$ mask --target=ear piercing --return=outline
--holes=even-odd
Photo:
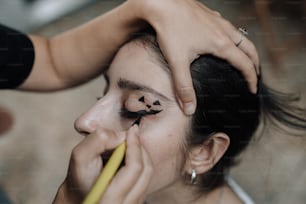
[[[196,183],[197,174],[195,170],[196,169],[192,169],[190,183],[193,185],[197,184]]]

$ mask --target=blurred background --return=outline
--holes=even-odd
[[[30,204],[51,203],[58,187],[65,177],[71,150],[82,138],[73,130],[73,121],[96,101],[96,97],[101,96],[104,84],[102,77],[85,85],[65,91],[49,94],[0,91],[0,109],[3,116],[0,126],[1,133],[0,138],[0,185],[7,195],[0,196],[8,196],[12,203],[23,203]],[[306,107],[306,38],[305,34],[306,24],[306,0],[299,0],[208,0],[203,2],[211,8],[216,10],[238,27],[244,27],[248,29],[249,37],[257,46],[261,60],[263,77],[264,82],[276,89],[284,91],[297,92],[301,95],[300,105]],[[248,149],[241,156],[241,163],[231,170],[231,175],[258,204],[299,204],[306,203],[306,138],[284,134],[271,130],[262,135],[257,135]],[[0,0],[0,22],[28,33],[35,33],[46,37],[50,37],[68,29],[84,23],[123,2],[114,0]]]

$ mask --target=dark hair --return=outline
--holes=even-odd
[[[218,163],[206,174],[201,177],[201,189],[208,190],[215,188],[223,183],[223,175],[226,169],[235,164],[235,156],[245,149],[249,142],[259,123],[260,111],[260,101],[258,96],[249,92],[247,83],[238,71],[225,61],[210,55],[205,55],[191,63],[191,73],[197,99],[197,108],[193,117],[192,124],[191,133],[188,139],[188,144],[192,146],[202,144],[213,132],[225,132],[230,138],[230,144],[228,149]]]
[[[223,156],[211,170],[200,177],[198,183],[202,192],[207,192],[216,188],[224,183],[224,175],[229,168],[237,163],[235,159],[237,155],[243,151],[248,145],[251,139],[258,127],[260,121],[263,121],[263,131],[268,120],[277,128],[282,130],[289,131],[286,127],[302,130],[306,130],[306,110],[301,108],[296,107],[294,103],[300,98],[293,94],[287,94],[276,91],[269,88],[263,84],[261,78],[258,78],[258,94],[250,94],[247,83],[241,73],[226,61],[210,55],[202,55],[192,63],[190,68],[197,101],[197,107],[191,123],[191,130],[187,138],[187,144],[189,147],[203,144],[214,132],[225,132],[230,138],[230,143],[229,147]],[[157,59],[163,66],[168,66],[166,61],[153,34],[142,34],[137,36],[135,42],[140,42],[145,48],[149,48],[155,54],[157,54]]]

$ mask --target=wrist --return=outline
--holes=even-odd
[[[130,1],[127,1],[122,4],[108,13],[109,17],[107,18],[112,21],[112,25],[113,33],[120,34],[120,38],[125,38],[126,41],[130,39],[133,35],[135,33],[142,30],[148,25],[145,20],[141,15],[142,11],[141,6],[138,4],[131,3]]]
[[[136,19],[141,20],[145,22],[155,29],[154,30],[158,32],[160,28],[160,26],[167,17],[165,17],[169,11],[172,7],[173,2],[169,0],[165,1],[153,0],[129,0],[125,3],[133,10],[133,14]]]
[[[133,37],[133,34],[142,30],[147,26],[146,22],[141,18],[139,18],[138,11],[138,6],[135,6],[128,1],[126,1],[117,7],[109,11],[103,15],[93,21],[94,26],[91,26],[93,35],[93,39],[99,39],[95,40],[94,44],[97,45],[97,43],[102,42],[101,47],[106,48],[112,48],[110,49],[116,48],[116,50]],[[105,53],[113,53],[113,51],[106,50]],[[97,28],[100,28],[97,33]],[[107,38],[107,41],[103,40]],[[105,31],[107,28],[107,32]]]
[[[133,34],[140,31],[144,29],[149,25],[149,21],[145,18],[144,11],[145,11],[143,3],[133,3],[135,2],[127,0],[119,9],[121,10],[118,12],[122,13],[122,16],[124,20],[122,21],[123,26],[128,33],[129,31],[129,34]],[[141,0],[141,2],[144,1],[142,0]]]
[[[133,14],[136,18],[144,20],[150,23],[151,17],[156,16],[155,12],[159,10],[157,7],[159,7],[160,1],[158,4],[158,0],[128,0],[124,3],[131,8],[128,9],[134,12],[133,13]]]
[[[53,204],[64,204],[62,203],[69,204],[78,204],[82,202],[82,199],[77,196],[76,195],[77,192],[74,193],[70,191],[69,190],[65,183],[65,181],[59,188],[55,198],[53,202]]]

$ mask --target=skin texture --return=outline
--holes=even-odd
[[[185,115],[176,99],[172,80],[169,72],[156,61],[149,50],[132,42],[120,49],[106,74],[108,83],[104,96],[92,107],[78,118],[75,123],[75,129],[86,137],[73,151],[67,177],[59,189],[54,203],[64,202],[69,203],[79,203],[89,191],[95,180],[103,168],[103,164],[100,155],[107,150],[113,149],[125,139],[127,146],[125,166],[121,168],[108,187],[101,199],[100,203],[106,204],[110,203],[121,204],[140,204],[146,201],[150,203],[216,203],[220,198],[220,192],[225,195],[221,198],[227,198],[227,201],[233,200],[238,202],[227,202],[228,203],[239,203],[239,201],[226,185],[215,190],[208,194],[196,196],[195,188],[185,184],[182,174],[191,173],[191,169],[195,169],[199,174],[207,172],[222,156],[228,147],[230,139],[223,133],[216,133],[202,145],[188,149],[187,155],[184,147],[186,132],[189,126],[190,117]],[[146,105],[139,99],[143,96],[147,104],[152,104],[158,100],[161,105],[162,111],[157,114],[144,117],[139,126],[135,125],[129,128],[135,119],[122,118],[120,114],[123,107],[131,111],[142,109]],[[135,84],[149,87],[143,90],[135,89]]]
[[[0,138],[5,133],[11,129],[14,123],[14,119],[12,115],[9,111],[9,110],[6,109],[0,106]]]
[[[169,63],[175,86],[175,95],[178,99],[180,105],[186,114],[192,114],[196,106],[196,101],[189,70],[189,64],[201,54],[212,54],[229,61],[243,73],[249,83],[250,91],[256,92],[257,79],[254,67],[258,68],[259,62],[257,53],[253,44],[246,37],[238,48],[234,45],[241,40],[241,34],[227,21],[221,17],[219,13],[211,10],[195,0],[178,1],[174,0],[128,0],[123,4],[103,15],[83,25],[48,39],[38,36],[30,35],[34,45],[36,55],[33,70],[29,77],[19,88],[24,90],[41,91],[53,91],[71,87],[85,82],[97,76],[105,69],[104,65],[108,64],[120,46],[130,39],[132,33],[137,32],[150,24],[156,30],[159,44],[166,58]]]

